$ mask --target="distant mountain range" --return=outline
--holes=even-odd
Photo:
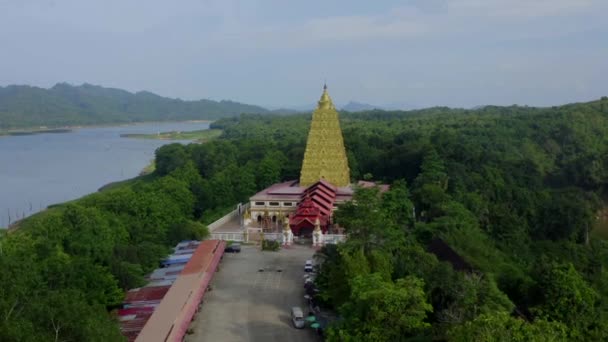
[[[354,101],[350,101],[345,105],[341,107],[341,110],[347,111],[351,112],[366,111],[377,109],[381,109],[381,107],[365,103],[356,102]]]
[[[374,105],[355,101],[351,101],[344,105],[335,105],[340,110],[352,112],[368,111],[376,109],[379,110],[411,110],[417,108],[417,107],[410,104],[398,103],[389,104],[383,105]],[[296,106],[286,106],[279,109],[274,110],[273,112],[278,112],[282,113],[291,112],[309,112],[314,110],[317,105],[312,103],[308,104]]]
[[[76,86],[65,83],[59,83],[49,89],[36,87],[15,85],[0,87],[0,129],[8,129],[43,126],[54,127],[73,125],[88,125],[112,123],[125,123],[151,121],[204,120],[210,120],[247,113],[266,113],[270,111],[262,107],[224,100],[218,101],[206,100],[188,101],[163,97],[147,91],[132,93],[124,90],[87,84]]]

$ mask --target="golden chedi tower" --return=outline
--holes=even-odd
[[[301,171],[300,182],[300,187],[307,187],[315,183],[320,180],[324,180],[337,187],[343,187],[350,184],[350,172],[337,112],[327,91],[327,87],[325,84],[323,93],[316,109],[313,114]]]

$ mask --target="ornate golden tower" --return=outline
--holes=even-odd
[[[347,186],[350,182],[350,176],[347,158],[337,112],[327,91],[327,86],[324,84],[324,90],[318,105],[317,109],[313,112],[312,119],[302,166],[300,181],[300,186],[307,187],[322,179],[338,187],[342,187]]]

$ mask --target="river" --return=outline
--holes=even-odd
[[[173,123],[150,123],[122,126],[79,128],[67,133],[51,133],[17,136],[0,136],[0,227],[7,227],[10,223],[44,209],[49,205],[72,200],[96,191],[105,184],[135,177],[154,157],[154,151],[159,147],[172,141],[124,138],[119,135],[129,133],[153,133],[171,131],[191,131],[209,128],[209,122],[175,122]]]

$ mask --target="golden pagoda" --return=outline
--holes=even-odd
[[[350,185],[350,172],[337,112],[327,91],[327,87],[325,84],[323,92],[317,108],[313,113],[302,166],[299,185],[306,188],[320,180],[324,180],[337,187],[344,187]]]

